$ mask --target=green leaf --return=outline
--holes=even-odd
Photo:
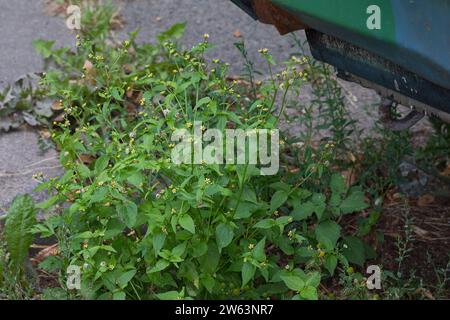
[[[110,90],[112,91],[110,91],[113,98],[118,101],[123,101],[122,97],[123,93],[123,90],[120,90],[121,92],[120,91],[119,93],[119,88],[115,87]]]
[[[190,232],[193,234],[195,234],[195,225],[193,219],[187,214],[182,214],[178,221],[181,227]]]
[[[367,235],[371,232],[373,227],[377,222],[380,216],[380,211],[378,211],[374,210],[373,212],[372,210],[368,217],[361,217],[358,222],[358,230],[356,234],[359,237],[363,237]]]
[[[60,196],[56,195],[42,202],[37,204],[36,207],[38,209],[47,209],[51,207],[58,202]]]
[[[169,28],[169,29],[163,32],[158,35],[157,36],[158,41],[162,43],[163,41],[178,39],[182,37],[185,31],[186,23],[178,23],[173,25]]]
[[[318,287],[320,283],[321,278],[321,274],[318,272],[312,272],[307,274],[307,281],[306,279],[305,286],[307,286]]]
[[[305,284],[305,283],[299,276],[291,275],[282,275],[281,278],[288,288],[297,292],[299,292],[304,288]]]
[[[292,241],[291,240],[285,237],[277,237],[279,238],[274,241],[277,246],[287,255],[293,255],[296,251],[292,245]]]
[[[40,39],[36,40],[35,39],[32,43],[37,53],[39,53],[45,59],[49,58],[51,56],[52,52],[52,48],[55,42],[56,41],[48,41]]]
[[[217,243],[211,242],[208,245],[208,249],[207,254],[206,254],[199,258],[199,262],[201,266],[201,269],[206,273],[212,274],[217,271],[216,270],[218,266],[221,257],[216,244]]]
[[[266,238],[265,237],[260,241],[259,241],[257,245],[254,247],[253,252],[253,257],[260,262],[262,262],[266,260],[265,249],[265,242]]]
[[[336,193],[332,193],[330,198],[329,201],[329,205],[330,209],[334,216],[338,217],[341,215],[341,211],[339,207],[342,202],[342,200],[340,195]]]
[[[324,266],[330,274],[332,277],[334,274],[334,272],[337,266],[337,257],[333,255],[327,255],[324,262]]]
[[[153,248],[155,254],[155,258],[159,253],[163,247],[166,240],[166,234],[162,232],[161,232],[154,235],[152,240]]]
[[[311,286],[307,286],[302,290],[300,291],[300,295],[303,299],[310,300],[318,300],[317,288]]]
[[[365,248],[364,243],[358,238],[353,236],[349,236],[344,238],[344,248],[342,252],[344,256],[348,259],[349,262],[356,264],[360,266],[363,266],[366,259],[365,254]]]
[[[198,242],[192,245],[193,252],[192,254],[194,258],[200,257],[204,255],[208,250],[208,247],[206,243],[204,242]]]
[[[171,252],[173,256],[177,257],[181,257],[184,253],[186,251],[187,243],[188,242],[184,242],[180,244],[173,248]]]
[[[364,243],[365,259],[368,260],[376,259],[378,255],[377,254],[377,253],[372,246],[371,246],[366,243]]]
[[[265,229],[269,229],[277,225],[276,221],[272,219],[265,219],[260,221],[254,225],[254,228]]]
[[[128,228],[133,228],[135,225],[137,220],[137,216],[138,210],[136,204],[133,202],[127,202],[126,204],[122,204],[117,206],[117,212],[119,217],[125,224]]]
[[[177,300],[181,298],[183,298],[180,294],[179,292],[175,291],[170,291],[163,293],[155,295],[161,300]]]
[[[20,272],[24,270],[25,265],[25,261],[28,256],[28,251],[33,240],[32,229],[36,223],[36,211],[33,199],[28,195],[22,195],[15,198],[7,214],[4,231],[7,248],[10,257],[11,265],[15,272]]]
[[[89,168],[86,165],[82,164],[78,164],[77,168],[80,175],[83,179],[85,179],[91,176],[91,172]]]
[[[270,183],[270,187],[275,190],[282,190],[288,193],[291,191],[291,185],[287,183],[279,181],[271,184]]]
[[[343,214],[348,214],[360,211],[365,209],[369,206],[366,202],[364,193],[362,191],[356,190],[358,191],[354,191],[341,203],[340,208]]]
[[[256,267],[255,266],[247,262],[243,264],[242,269],[242,287],[244,287],[249,281],[253,279],[256,269]]]
[[[117,292],[114,292],[113,295],[113,300],[126,300],[126,296],[125,292],[121,291]]]
[[[252,214],[255,209],[256,205],[252,203],[242,202],[240,202],[236,210],[236,212],[234,216],[235,219],[245,219],[251,217]]]
[[[90,198],[89,201],[91,204],[101,202],[105,199],[108,193],[108,189],[105,187],[100,187],[99,189],[98,187]]]
[[[314,211],[316,214],[319,221],[321,220],[324,212],[326,208],[326,199],[325,195],[318,193],[314,193],[311,199],[312,202],[315,206]]]
[[[337,173],[334,173],[331,178],[330,187],[333,193],[342,194],[346,192],[346,188],[345,181],[342,175]]]
[[[96,160],[95,165],[95,171],[97,175],[104,171],[107,167],[109,163],[110,158],[106,155],[103,155]]]
[[[123,289],[124,289],[135,275],[137,271],[134,269],[132,270],[131,270],[121,274],[117,279],[117,284]]]
[[[89,239],[94,237],[94,234],[90,231],[85,231],[81,233],[74,236],[75,239]]]
[[[195,109],[197,109],[206,104],[210,102],[211,100],[211,98],[209,97],[203,97],[205,98],[201,98],[197,103],[195,107]]]
[[[232,241],[234,236],[234,232],[232,227],[228,224],[222,223],[217,226],[215,233],[216,235],[216,240],[219,251],[220,253],[222,249],[228,246]]]
[[[64,289],[60,288],[49,288],[43,290],[42,299],[45,300],[56,300],[67,301],[69,298],[67,293]]]
[[[244,201],[249,202],[254,204],[258,204],[258,202],[256,194],[252,189],[247,186],[245,186],[243,190],[241,201]]]
[[[305,219],[309,217],[314,213],[316,206],[310,201],[307,202],[303,204],[297,205],[296,205],[291,213],[291,215],[295,220],[300,221]]]
[[[288,198],[288,194],[283,190],[279,190],[273,195],[271,200],[270,209],[272,212],[276,210],[280,207],[286,202]]]
[[[283,216],[278,218],[274,221],[276,221],[276,225],[279,227],[280,231],[280,233],[283,233],[286,226],[292,222],[293,222],[293,218],[288,216]]]
[[[206,274],[201,277],[201,282],[206,289],[207,289],[209,293],[212,293],[215,285],[216,281],[211,275],[207,274]]]
[[[144,177],[142,173],[140,172],[134,172],[136,173],[132,174],[128,177],[127,176],[127,181],[133,185],[138,188],[141,188],[141,184],[143,183],[144,179]]]
[[[170,264],[170,262],[166,260],[158,260],[156,264],[151,269],[150,266],[147,270],[148,275],[149,274],[159,272],[167,268]]]
[[[149,152],[153,150],[155,146],[154,141],[154,136],[150,134],[147,134],[143,136],[143,145],[146,151]]]
[[[323,244],[327,250],[332,251],[335,246],[340,236],[340,226],[335,222],[331,220],[326,221],[322,222],[316,227],[315,231],[316,237],[319,243]]]
[[[46,258],[45,259],[45,260],[40,263],[39,264],[39,268],[47,272],[52,273],[59,271],[62,267],[62,263],[61,258],[54,256],[50,256]],[[1,262],[0,264],[0,269],[1,267]],[[0,257],[1,259],[1,255]]]

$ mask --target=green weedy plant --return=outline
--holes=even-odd
[[[306,128],[302,134],[303,141],[310,141],[314,135],[323,134],[325,140],[329,139],[336,144],[333,164],[343,169],[348,168],[357,169],[357,181],[376,203],[381,208],[384,197],[392,188],[400,183],[401,179],[398,168],[404,159],[414,154],[411,142],[411,133],[407,131],[395,132],[383,127],[381,123],[376,123],[371,136],[362,137],[363,129],[358,127],[357,121],[352,118],[345,103],[345,99],[342,89],[334,75],[334,70],[330,66],[311,59],[304,58],[303,66],[304,72],[307,76],[312,87],[312,93],[314,97],[310,105],[302,106],[304,112],[299,116],[299,120]],[[431,139],[425,152],[419,152],[419,159],[429,157],[438,154],[432,151],[432,145],[437,143],[444,150],[448,150],[445,146],[446,126],[437,120],[433,120],[436,133]],[[297,57],[305,52],[305,45],[296,35],[292,34],[293,43],[300,51],[291,58],[293,62],[299,61]],[[320,111],[319,116],[312,115],[316,109]],[[359,158],[354,156],[360,154]]]
[[[28,252],[33,240],[33,236],[32,229],[36,223],[36,210],[34,204],[34,200],[28,195],[23,195],[15,198],[8,212],[3,232],[1,236],[2,244],[0,248],[0,282],[1,286],[0,293],[12,298],[21,298],[26,297],[30,288],[29,279],[29,275],[27,275],[27,264]]]
[[[408,131],[398,132],[394,132],[382,127],[377,123],[375,130],[380,136],[380,138],[364,138],[362,142],[363,157],[360,163],[362,171],[358,178],[358,180],[371,195],[374,199],[379,197],[384,198],[391,188],[399,184],[402,178],[399,173],[399,167],[402,161],[407,157],[413,155],[413,150],[411,142],[411,135]]]
[[[357,125],[357,121],[351,117],[347,108],[342,88],[336,79],[334,67],[310,58],[305,53],[305,44],[297,36],[294,32],[291,36],[292,44],[299,52],[292,54],[292,61],[295,63],[302,62],[303,74],[308,80],[311,86],[313,98],[309,106],[302,106],[305,108],[303,116],[307,121],[308,127],[313,128],[315,133],[322,133],[324,136],[323,140],[330,140],[336,144],[336,164],[343,164],[347,158],[349,152],[354,152],[355,144],[357,145],[362,131]],[[318,110],[315,121],[310,118],[312,113]]]
[[[5,281],[4,276],[4,272],[6,268],[6,263],[7,259],[5,251],[3,247],[0,247],[0,287],[4,287],[4,283]],[[1,238],[0,240],[2,240]]]
[[[180,127],[192,133],[195,121],[201,121],[204,129],[275,129],[283,114],[289,90],[299,87],[306,80],[294,64],[262,84],[254,85],[257,95],[247,92],[237,83],[226,80],[227,65],[215,60],[210,65],[205,62],[204,53],[210,46],[207,34],[202,42],[186,52],[175,43],[183,33],[184,25],[176,25],[157,37],[157,44],[136,45],[134,32],[129,40],[112,45],[105,44],[103,35],[91,41],[88,33],[80,38],[76,54],[66,50],[50,50],[48,56],[57,67],[48,71],[42,81],[49,95],[59,102],[63,111],[52,131],[52,139],[60,150],[60,160],[66,171],[62,177],[42,183],[39,188],[54,192],[54,196],[37,206],[41,209],[59,210],[59,214],[34,228],[43,236],[56,236],[60,245],[59,266],[63,284],[67,265],[79,265],[82,269],[82,291],[70,293],[75,297],[106,299],[154,299],[249,298],[318,299],[320,281],[334,274],[337,268],[346,267],[366,254],[357,239],[348,239],[337,222],[341,217],[367,208],[364,194],[359,187],[347,188],[342,177],[330,170],[329,163],[334,154],[334,143],[330,141],[315,148],[308,146],[301,150],[293,148],[288,137],[281,135],[281,156],[289,155],[289,159],[275,176],[261,176],[254,165],[172,164],[172,133]],[[276,64],[267,50],[261,50],[269,65]],[[282,103],[276,110],[279,95]]]
[[[424,171],[438,178],[447,185],[450,184],[450,179],[448,176],[448,170],[450,163],[450,125],[437,118],[431,117],[430,120],[434,129],[425,146],[422,147],[417,150],[415,155],[418,163]]]
[[[33,235],[31,231],[32,227],[36,224],[36,211],[34,205],[34,200],[28,195],[24,195],[16,197],[9,209],[5,225],[4,234],[5,237],[7,250],[9,254],[9,270],[14,274],[18,276],[23,275],[25,268],[25,264],[29,248],[33,240]]]

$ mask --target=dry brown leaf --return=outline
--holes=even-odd
[[[51,138],[51,134],[48,129],[43,129],[39,131],[40,136],[44,139],[49,139]]]
[[[135,55],[136,57],[136,51],[134,47],[132,46],[130,46],[127,51],[129,55],[134,57]]]
[[[233,32],[233,36],[236,38],[241,38],[242,36],[242,32],[241,34],[240,30],[236,30]]]
[[[57,111],[62,110],[63,108],[63,106],[61,102],[60,101],[57,101],[53,102],[53,103],[51,107],[52,110]]]
[[[243,80],[240,76],[232,75],[231,75],[226,77],[226,81],[231,82],[236,82],[238,84],[246,85],[250,86],[251,85],[250,82],[244,79]]]
[[[440,173],[442,175],[448,177],[450,177],[450,163],[445,170]]]
[[[66,120],[65,115],[66,117],[66,113],[64,112],[60,114],[53,119],[54,122],[62,122]]]
[[[395,192],[395,190],[391,188],[391,190],[390,188],[386,194],[386,202],[385,200],[386,205],[391,206],[397,204],[401,198],[401,194],[399,198],[399,194]]]
[[[426,207],[432,204],[435,200],[434,196],[430,195],[431,194],[427,194],[422,196],[418,199],[417,204],[420,207]]]
[[[356,182],[357,178],[356,170],[353,168],[348,169],[348,170],[341,172],[342,176],[344,177],[347,188],[350,188]]]
[[[46,0],[45,3],[44,10],[44,14],[51,16],[65,15],[67,8],[67,4],[63,3],[58,3],[53,0]]]
[[[133,89],[130,85],[129,89],[128,87],[126,93],[127,98],[131,99],[133,97],[134,93]]]
[[[75,80],[71,79],[73,80],[69,80],[69,84],[72,85],[84,85],[84,81],[82,80]]]
[[[126,74],[128,74],[132,73],[133,70],[133,66],[130,64],[125,64],[124,66],[123,64],[123,69]]]
[[[130,103],[128,104],[127,104],[125,108],[126,112],[130,115],[136,115],[137,113],[137,109],[136,105]]]
[[[419,227],[415,226],[413,228],[415,233],[419,236],[421,237],[425,237],[427,236],[429,232]]]
[[[79,157],[80,159],[83,163],[88,165],[92,163],[95,159],[94,157],[88,154],[81,154]]]
[[[84,69],[89,72],[89,71],[93,69],[94,66],[93,66],[92,62],[88,61],[90,60],[85,60],[83,67],[83,69]]]
[[[140,91],[138,93],[133,95],[133,100],[134,98],[133,102],[136,104],[139,104],[140,102],[143,98],[143,93],[144,92]]]
[[[50,256],[55,256],[59,254],[59,249],[58,244],[54,244],[45,248],[38,252],[34,258],[30,260],[34,263],[37,264],[41,262],[46,258]]]
[[[420,288],[416,290],[416,293],[420,293],[422,294],[427,298],[431,300],[435,300],[435,298],[432,293],[428,290],[423,288]]]
[[[404,196],[400,193],[395,193],[392,195],[392,199],[395,200],[403,199]]]
[[[93,63],[88,60],[87,60],[84,62],[83,69],[85,72],[86,80],[90,81],[92,82],[95,77],[97,73],[96,68],[95,70]]]
[[[296,173],[300,171],[301,170],[297,167],[294,167],[289,170],[291,174],[292,173]]]
[[[110,21],[110,25],[112,30],[118,30],[123,29],[124,25],[124,22],[123,18],[120,13],[118,9],[112,16]]]
[[[348,157],[350,161],[354,163],[357,160],[355,156],[352,152],[349,152]]]

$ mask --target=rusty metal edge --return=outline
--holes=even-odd
[[[291,32],[308,28],[308,26],[304,23],[296,16],[281,8],[273,4],[271,0],[253,0],[252,2],[253,10],[259,21],[266,24],[270,24],[275,26],[280,34],[283,35]]]

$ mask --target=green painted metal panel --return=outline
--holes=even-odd
[[[312,28],[344,40],[377,54],[409,70],[418,74],[428,80],[450,90],[450,0],[271,0],[276,4],[297,16]],[[372,30],[367,27],[368,14],[366,9],[372,5],[377,5],[381,10],[381,30]]]
[[[292,12],[295,12],[308,20],[312,19],[318,22],[331,25],[335,28],[340,28],[369,37],[373,37],[388,42],[395,42],[395,22],[391,4],[391,0],[381,0],[376,1],[372,0],[273,0],[272,2]],[[382,15],[382,28],[379,30],[369,30],[367,27],[367,8],[375,3],[380,7]]]

